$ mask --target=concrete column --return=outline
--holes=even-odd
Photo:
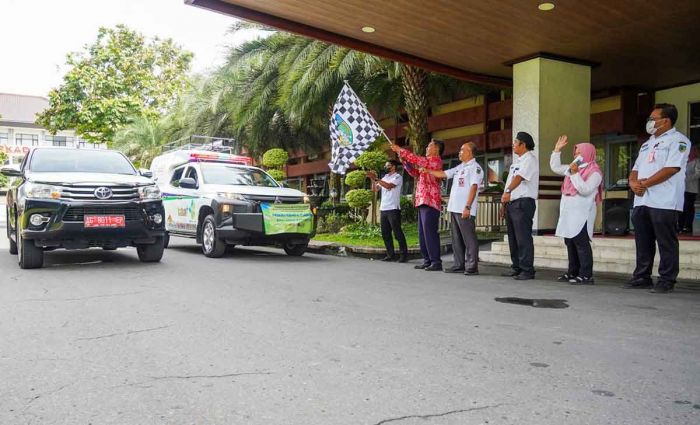
[[[558,137],[563,134],[568,134],[569,144],[562,153],[562,162],[572,161],[572,145],[590,139],[590,110],[591,66],[539,57],[513,64],[513,137],[520,131],[525,131],[532,135],[536,145],[535,152],[539,159],[541,176],[539,196],[533,229],[539,233],[555,230],[559,212],[560,182],[548,180],[546,176],[554,176],[549,167],[550,155]]]

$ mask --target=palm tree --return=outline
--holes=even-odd
[[[159,154],[162,146],[172,140],[177,129],[176,123],[174,120],[175,115],[171,114],[159,119],[152,119],[142,116],[136,117],[128,124],[117,132],[113,143],[113,147],[123,152],[133,162],[138,166],[146,168],[149,166],[153,158]]]

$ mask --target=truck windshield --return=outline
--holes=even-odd
[[[120,153],[115,151],[101,150],[40,149],[38,149],[31,155],[31,162],[29,168],[32,172],[54,172],[99,173],[121,174],[136,175],[136,171],[129,161]]]
[[[204,182],[208,184],[253,186],[264,187],[279,187],[278,183],[265,173],[260,170],[250,168],[246,168],[227,164],[209,163],[203,164],[201,166]]]

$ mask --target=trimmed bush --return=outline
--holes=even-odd
[[[276,169],[270,169],[265,171],[267,172],[267,173],[276,180],[276,181],[281,182],[286,178],[285,174],[282,170]]]
[[[355,164],[358,167],[364,170],[372,170],[378,172],[382,170],[384,166],[388,159],[387,154],[382,151],[365,151],[356,159]]]
[[[284,150],[280,148],[274,148],[267,151],[263,154],[262,163],[265,167],[274,168],[280,168],[284,166],[288,161],[289,157],[288,153]]]
[[[372,200],[372,191],[365,189],[354,189],[346,192],[345,198],[348,204],[352,208],[365,209],[371,204]]]
[[[355,189],[363,187],[365,182],[366,176],[366,171],[356,170],[347,174],[345,178],[345,184],[350,187]]]
[[[417,210],[414,205],[414,201],[410,197],[406,196],[401,196],[400,198],[401,218],[403,223],[410,223],[417,222]]]

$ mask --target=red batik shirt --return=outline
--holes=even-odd
[[[426,205],[437,210],[441,210],[441,187],[439,179],[427,173],[420,173],[416,168],[410,167],[405,167],[406,171],[412,176],[418,178],[414,200],[415,206]],[[399,153],[402,160],[411,164],[418,168],[422,167],[427,169],[436,170],[442,170],[442,162],[441,157],[437,156],[425,157],[419,156],[405,149],[401,149]]]

